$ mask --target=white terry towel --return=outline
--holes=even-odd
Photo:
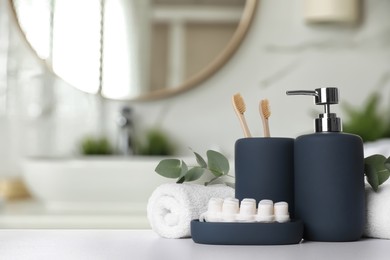
[[[390,183],[386,182],[380,186],[378,192],[374,192],[370,186],[366,187],[366,211],[367,213],[366,226],[364,235],[368,237],[387,239],[390,239]]]
[[[207,211],[207,205],[210,198],[215,197],[223,198],[230,197],[234,197],[234,189],[225,185],[214,185],[206,186],[198,184],[180,184],[171,183],[167,184],[163,184],[156,188],[149,199],[147,207],[147,216],[152,229],[161,236],[167,238],[179,238],[190,237],[190,224],[191,220],[199,218],[200,214]]]

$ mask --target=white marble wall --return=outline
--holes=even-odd
[[[303,15],[303,0],[260,0],[256,17],[247,37],[234,57],[217,73],[198,87],[182,94],[163,100],[148,102],[127,102],[136,109],[137,125],[143,128],[158,125],[167,130],[181,146],[180,153],[189,153],[188,146],[202,154],[209,148],[219,148],[228,155],[233,155],[235,140],[243,136],[230,102],[231,96],[237,92],[241,93],[247,104],[247,119],[253,135],[261,136],[261,122],[258,112],[258,101],[263,98],[268,98],[271,103],[272,114],[270,121],[271,135],[277,136],[295,137],[300,134],[312,131],[313,111],[321,111],[321,107],[315,108],[310,97],[286,97],[284,91],[292,89],[312,89],[320,87],[335,86],[340,88],[341,100],[352,104],[361,105],[368,94],[375,89],[383,91],[383,107],[388,108],[390,93],[390,0],[362,0],[362,21],[354,26],[331,24],[314,25],[305,23]],[[39,103],[29,96],[21,100],[22,94],[15,95],[20,105],[27,108],[9,107],[9,111],[16,111],[0,118],[0,125],[4,126],[0,133],[0,140],[6,140],[13,144],[0,145],[0,162],[7,164],[17,171],[20,159],[27,155],[68,155],[74,153],[76,141],[84,134],[89,132],[107,131],[113,139],[116,133],[115,118],[120,107],[125,102],[111,101],[105,102],[103,110],[99,110],[99,101],[95,97],[80,93],[60,81],[48,84],[55,86],[55,94],[47,96],[51,103],[50,109],[42,114],[34,114],[30,104]],[[7,87],[17,89],[25,93],[29,83],[11,83]],[[42,91],[44,84],[36,84],[30,90]],[[16,125],[16,131],[10,131],[10,125]],[[31,59],[31,55],[27,54],[21,59]],[[339,107],[333,111],[343,114]],[[8,157],[10,150],[14,156]],[[48,101],[44,95],[42,100]],[[19,140],[14,142],[8,140]]]

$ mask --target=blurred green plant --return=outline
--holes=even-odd
[[[230,168],[228,159],[220,153],[209,149],[206,153],[207,157],[207,163],[202,156],[195,152],[193,152],[195,156],[198,165],[192,167],[188,167],[186,163],[182,160],[176,159],[165,159],[159,162],[155,170],[159,175],[169,178],[177,179],[176,183],[191,182],[199,179],[203,174],[207,172],[211,173],[213,177],[209,181],[205,182],[206,186],[215,182],[225,176],[233,177],[234,176],[228,175]],[[226,185],[232,186],[232,183],[225,182]]]
[[[106,137],[99,137],[87,136],[82,139],[80,146],[81,153],[84,155],[109,155],[113,154],[113,150],[111,145],[109,141]]]
[[[162,130],[157,128],[152,128],[154,129],[151,129],[146,132],[146,136],[143,138],[145,142],[138,143],[138,154],[142,155],[157,156],[162,156],[173,155],[175,151],[175,147],[173,143],[171,141],[168,135]]]
[[[352,133],[361,136],[364,142],[374,141],[378,139],[390,137],[390,119],[389,115],[384,112],[379,111],[380,95],[376,92],[369,96],[362,108],[354,108],[349,104],[343,102],[342,107],[346,113],[348,121],[343,124],[343,128],[344,132]]]
[[[349,104],[343,102],[343,107],[348,117],[349,121],[346,121],[343,125],[344,132],[360,135],[364,142],[368,142],[390,137],[390,117],[385,112],[379,110],[379,106],[381,97],[378,92],[373,92],[367,99],[362,108],[354,108]],[[388,158],[379,154],[375,154],[364,159],[364,171],[367,181],[375,192],[378,191],[380,185],[384,183],[390,176],[390,157]]]

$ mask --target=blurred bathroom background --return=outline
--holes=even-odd
[[[80,158],[80,145],[86,136],[104,136],[116,152],[121,138],[121,126],[117,122],[123,107],[129,107],[136,138],[142,139],[151,128],[165,133],[175,146],[174,156],[191,156],[191,149],[203,154],[209,149],[219,150],[232,160],[235,140],[244,137],[231,104],[231,96],[239,91],[246,102],[248,124],[254,136],[262,136],[258,104],[260,99],[269,98],[272,114],[270,120],[271,136],[293,137],[313,131],[313,116],[322,109],[314,107],[311,98],[292,98],[285,95],[286,90],[309,89],[332,86],[339,87],[342,105],[333,108],[346,122],[348,118],[342,106],[345,102],[357,108],[362,107],[373,92],[381,92],[377,108],[384,113],[384,121],[388,121],[390,76],[390,0],[337,0],[345,4],[335,4],[339,9],[327,10],[321,0],[152,0],[60,1],[0,0],[0,178],[22,177],[24,161],[29,158]],[[255,7],[252,21],[248,13],[240,23],[249,22],[248,32],[241,28],[240,35],[236,35],[239,22],[248,5]],[[0,226],[9,221],[0,217]],[[12,222],[15,227],[23,224]],[[229,42],[234,37],[240,40]]]

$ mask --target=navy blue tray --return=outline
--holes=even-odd
[[[303,232],[303,223],[299,220],[294,220],[284,223],[257,223],[259,222],[251,223],[236,223],[214,222],[199,222],[199,220],[193,220],[191,223],[191,232],[192,238],[195,243],[204,244],[227,245],[276,245],[297,244],[302,240]]]

